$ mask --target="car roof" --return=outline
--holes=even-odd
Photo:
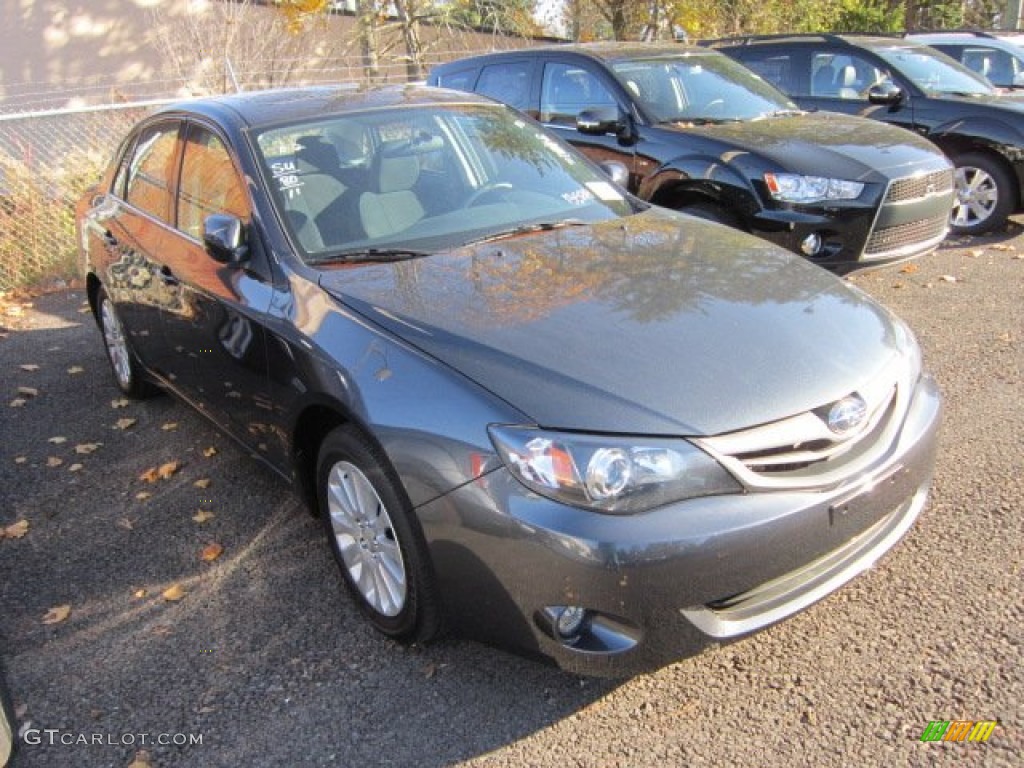
[[[352,84],[346,85],[311,86],[236,93],[188,100],[171,104],[159,110],[158,114],[175,113],[187,113],[204,116],[222,124],[240,127],[253,127],[291,121],[393,107],[475,103],[494,105],[491,100],[468,93],[418,84],[384,86],[369,88]]]
[[[507,51],[491,53],[451,62],[443,67],[456,66],[469,62],[486,60],[506,56],[530,56],[553,53],[566,54],[575,54],[603,61],[612,61],[656,57],[676,57],[687,54],[706,54],[709,50],[698,46],[675,43],[657,43],[604,41],[588,43],[564,43],[531,47]]]
[[[904,47],[910,49],[927,47],[922,43],[896,36],[869,34],[812,34],[790,33],[788,34],[742,36],[703,41],[703,44],[718,47],[733,47],[754,46],[764,44],[783,44],[825,42],[853,47],[874,48]]]
[[[981,36],[968,32],[945,32],[943,33],[909,33],[906,38],[927,44],[940,43],[957,43],[966,46],[995,48],[1019,55],[1024,55],[1024,51],[1021,46],[1007,40],[985,35]]]

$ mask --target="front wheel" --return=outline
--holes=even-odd
[[[102,287],[97,294],[97,315],[104,343],[116,383],[123,393],[129,397],[139,399],[151,396],[157,391],[151,382],[146,379],[134,354],[129,345],[125,331],[113,303]]]
[[[979,235],[1002,229],[1015,206],[1015,186],[1009,173],[999,161],[983,153],[966,153],[954,158],[956,191],[957,195],[950,217],[950,225],[954,233],[964,235]]]
[[[318,459],[317,486],[319,505],[333,554],[348,587],[361,610],[379,631],[401,642],[426,642],[437,633],[439,626],[438,602],[425,545],[407,498],[380,452],[358,432],[348,427],[340,427],[328,434],[321,446]]]

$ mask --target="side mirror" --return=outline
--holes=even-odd
[[[602,135],[611,134],[622,135],[627,129],[626,121],[622,117],[618,108],[608,106],[584,110],[578,114],[576,121],[576,127],[579,132],[588,135]]]
[[[627,167],[623,163],[615,161],[603,161],[598,164],[601,170],[609,177],[611,181],[625,189],[628,188],[629,174]]]
[[[248,259],[248,246],[244,243],[245,237],[244,226],[240,219],[234,216],[222,214],[214,214],[204,220],[202,239],[207,253],[217,262],[228,265],[240,265]]]
[[[871,104],[880,105],[897,105],[903,98],[903,91],[896,85],[888,80],[871,86],[868,91],[868,100]]]

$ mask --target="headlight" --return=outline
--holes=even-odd
[[[781,173],[764,173],[764,180],[773,199],[793,203],[808,203],[832,200],[847,200],[856,199],[864,189],[864,184],[859,182],[821,177]]]
[[[740,492],[742,487],[719,463],[701,450],[683,440],[623,438],[544,431],[536,428],[492,425],[489,429],[490,436],[500,456],[516,478],[533,491],[563,503],[605,512],[632,513],[693,497]]]

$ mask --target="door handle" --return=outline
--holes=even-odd
[[[179,284],[179,280],[173,273],[169,266],[164,265],[157,272],[158,276],[165,285],[175,285]]]
[[[109,229],[103,232],[102,236],[103,242],[107,245],[112,247],[117,246],[118,242],[117,238],[113,234]]]

